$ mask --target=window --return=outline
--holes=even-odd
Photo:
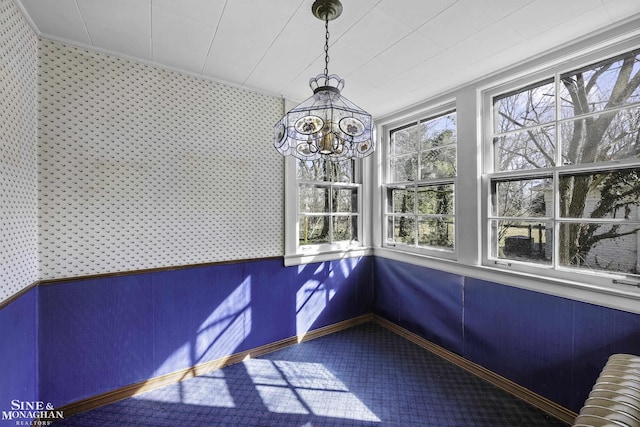
[[[549,275],[563,277],[563,273],[586,273],[596,284],[605,279],[635,283],[640,279],[640,261],[638,249],[640,236],[640,53],[636,51],[572,71],[513,90],[491,96],[491,134],[487,141],[490,151],[487,185],[490,199],[487,220],[488,255],[486,261],[497,266],[539,272],[541,267],[547,269]]]
[[[355,160],[335,162],[325,160],[307,161],[297,160],[298,198],[299,202],[298,243],[300,247],[315,245],[348,245],[357,244],[359,239],[359,197],[360,185],[354,182]]]
[[[288,213],[286,223],[286,252],[287,266],[308,261],[332,259],[331,253],[338,253],[340,257],[351,251],[363,249],[364,243],[363,233],[362,196],[362,161],[358,159],[347,160],[339,162],[321,159],[313,161],[307,161],[289,158],[287,180],[290,191],[286,199]],[[319,258],[318,254],[328,254],[328,256]],[[356,256],[364,254],[360,252],[350,254]],[[308,260],[302,259],[309,256]]]
[[[389,142],[386,157],[384,228],[384,246],[397,248],[414,252],[432,254],[451,258],[455,249],[455,188],[457,145],[456,112],[450,110],[439,114],[393,128],[389,131]]]

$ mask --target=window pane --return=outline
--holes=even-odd
[[[334,212],[346,213],[353,212],[353,213],[357,212],[357,205],[358,207],[357,198],[357,189],[352,189],[341,188],[333,190],[333,206]]]
[[[638,83],[632,80],[640,71],[640,58],[637,52],[632,52],[624,56],[606,61],[573,73],[562,76],[560,87],[561,109],[562,118],[569,118],[588,113],[600,111],[608,108],[640,102],[640,89]]]
[[[299,211],[302,213],[329,213],[329,189],[326,187],[321,187],[310,185],[300,185],[299,190]]]
[[[546,264],[550,264],[552,253],[551,247],[552,241],[552,232],[553,228],[552,223],[539,222],[535,221],[520,221],[492,220],[493,246],[493,256],[498,258]]]
[[[638,255],[638,243],[640,236],[639,232],[640,226],[617,224],[593,223],[560,223],[559,262],[561,266],[582,269],[639,274]]]
[[[391,174],[391,178],[392,182],[396,182],[415,181],[417,178],[417,154],[407,156],[392,158],[390,162]]]
[[[551,216],[552,214],[550,201],[552,196],[552,182],[549,177],[548,179],[528,179],[504,181],[495,181],[493,203],[494,215],[506,217],[538,217]]]
[[[409,213],[413,214],[414,210],[414,188],[406,189],[399,189],[395,188],[389,190],[388,200],[391,202],[391,206],[389,208],[389,213]]]
[[[415,242],[414,219],[410,217],[400,216],[390,216],[388,219],[388,227],[389,239],[397,243],[401,243],[413,245]]]
[[[440,147],[444,145],[456,144],[457,140],[457,134],[456,113],[452,112],[443,116],[428,120],[420,123],[421,150],[437,147]]]
[[[418,214],[436,215],[438,214],[445,215],[454,215],[454,188],[453,183],[449,185],[444,185],[424,187],[419,187],[417,190],[418,206]]]
[[[320,181],[331,182],[354,182],[354,161],[335,162],[319,159],[312,161],[297,160],[297,176],[298,180]]]
[[[450,217],[443,217],[441,218],[420,218],[418,221],[418,245],[448,249],[453,250],[454,246],[454,219]]]
[[[640,157],[640,108],[636,107],[614,112],[606,112],[599,115],[563,123],[561,127],[563,164],[577,164],[636,158]]]
[[[523,89],[496,99],[494,101],[494,133],[501,133],[551,122],[555,119],[555,91],[553,81],[547,81],[536,86]]]
[[[434,178],[454,177],[456,174],[456,146],[452,147],[428,150],[421,153],[420,179],[424,180]]]
[[[554,166],[555,140],[555,126],[548,126],[542,128],[513,133],[503,136],[494,138],[495,167],[496,171],[507,171],[528,170],[540,168],[546,168]]]
[[[312,244],[329,243],[329,226],[330,216],[311,216],[301,215],[299,218],[299,244],[302,245]]]
[[[566,176],[561,176],[559,181],[560,199],[560,216],[564,218],[595,218],[640,219],[638,214],[640,206],[640,169],[631,169],[618,171]]]
[[[338,216],[333,218],[333,231],[334,241],[349,241],[357,239],[357,216]]]
[[[395,156],[417,152],[418,148],[418,140],[417,135],[418,129],[417,125],[413,125],[391,132],[391,152],[392,156]]]

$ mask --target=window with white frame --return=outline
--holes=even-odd
[[[613,280],[634,285],[640,278],[640,123],[640,50],[626,54],[584,67],[562,70],[554,76],[519,87],[487,95],[491,133],[486,140],[487,151],[493,154],[487,158],[487,191],[489,198],[486,233],[488,245],[487,263],[500,267],[539,273],[544,268],[548,276],[576,278],[575,273],[585,273],[595,283]]]
[[[333,259],[331,254],[338,253],[341,258],[347,253],[354,256],[363,255],[363,252],[354,253],[358,250],[364,250],[362,202],[362,161],[352,159],[339,162],[321,159],[309,161],[289,158],[285,166],[287,186],[285,197],[287,203],[285,257],[287,265],[319,260]]]
[[[337,162],[320,159],[313,161],[297,160],[297,175],[299,208],[298,229],[298,243],[300,247],[309,246],[321,246],[350,245],[357,244],[359,240],[359,202],[360,184],[356,183],[355,174],[355,160]]]
[[[450,110],[391,128],[388,134],[388,150],[385,156],[384,227],[385,236],[383,245],[413,252],[452,257],[455,249],[455,189],[457,146],[456,111]]]

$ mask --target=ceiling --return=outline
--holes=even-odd
[[[343,0],[343,15],[330,23],[330,73],[337,73],[347,81],[342,94],[377,117],[422,101],[569,42],[640,14],[640,0]],[[312,0],[14,0],[30,18],[37,34],[42,37],[163,66],[298,102],[312,95],[307,81],[324,70],[324,23],[311,14]]]

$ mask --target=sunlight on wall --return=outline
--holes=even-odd
[[[251,332],[251,277],[248,277],[216,308],[198,328],[190,339],[172,353],[154,372],[153,376],[158,376],[192,367],[198,364],[213,360],[230,355],[237,351],[241,344]]]
[[[357,264],[362,260],[359,258],[345,258],[339,262],[339,267],[341,272],[344,279],[347,279],[350,275],[350,274],[357,266]]]
[[[251,277],[247,277],[238,288],[225,299],[200,326],[197,333],[195,351],[198,362],[202,360],[211,360],[222,356],[226,356],[234,353],[249,334],[251,330]]]
[[[296,294],[296,331],[298,335],[308,332],[312,326],[314,322],[326,307],[335,292],[326,288],[326,285],[319,281],[315,280],[309,280],[302,285]]]

